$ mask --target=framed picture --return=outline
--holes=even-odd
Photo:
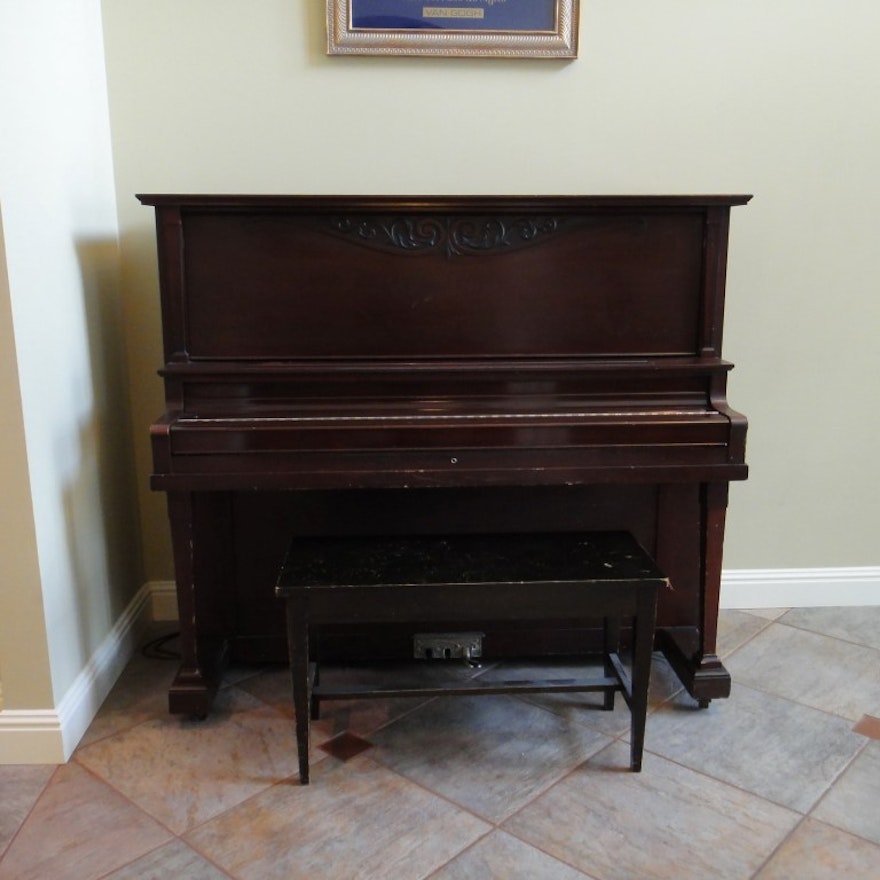
[[[328,54],[498,57],[507,58],[577,58],[578,0],[327,0]]]

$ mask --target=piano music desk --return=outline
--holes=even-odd
[[[300,778],[302,784],[309,784],[309,717],[318,717],[320,700],[405,696],[601,691],[604,695],[603,709],[613,710],[615,693],[621,691],[631,713],[631,770],[640,771],[644,741],[650,668],[658,590],[669,582],[632,536],[623,532],[515,534],[435,536],[294,538],[276,586],[276,596],[285,599]],[[420,687],[328,687],[321,684],[317,662],[310,662],[309,635],[326,624],[405,622],[464,626],[475,621],[546,620],[577,622],[602,619],[604,675],[580,680],[461,682]],[[621,619],[632,619],[633,638],[631,676],[618,657]]]

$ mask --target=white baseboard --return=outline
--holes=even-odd
[[[55,764],[67,761],[133,653],[139,628],[148,620],[169,621],[178,619],[174,582],[154,580],[142,587],[56,707],[44,710],[0,710],[0,764]],[[880,566],[838,568],[727,570],[722,575],[721,607],[733,609],[880,605]]]
[[[0,710],[0,764],[54,764],[66,762],[85,733],[107,695],[133,653],[139,628],[149,619],[151,589],[149,584],[141,588],[55,708],[35,710]]]
[[[721,608],[741,609],[837,606],[863,606],[880,605],[880,566],[803,569],[780,569],[732,570],[722,572]]]
[[[880,605],[880,566],[863,567],[838,567],[799,569],[743,569],[725,570],[722,575],[720,607],[729,609],[815,607],[828,606],[863,606]],[[177,620],[177,607],[174,581],[158,581],[148,584],[151,601],[152,619],[170,621]]]

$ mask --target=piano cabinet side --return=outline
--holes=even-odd
[[[228,661],[232,630],[231,535],[230,495],[225,492],[196,493],[170,490],[166,495],[172,541],[178,607],[180,666],[169,690],[169,711],[173,714],[185,714],[203,718],[208,715]]]
[[[723,547],[729,487],[727,482],[699,484],[699,506],[698,591],[693,594],[696,627],[658,627],[655,647],[663,652],[675,672],[690,694],[705,709],[712,699],[729,697],[732,679],[717,654],[717,641]],[[673,569],[677,563],[665,557],[679,542],[665,539],[663,532],[676,504],[676,486],[666,486],[660,494],[657,542],[657,560],[660,567]]]

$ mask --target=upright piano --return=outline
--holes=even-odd
[[[226,663],[284,659],[284,617],[272,590],[290,535],[430,534],[440,532],[623,530],[632,532],[672,581],[659,606],[656,644],[699,705],[729,695],[730,678],[715,651],[728,482],[745,479],[746,419],[726,404],[727,363],[721,353],[730,208],[748,202],[750,196],[444,197],[138,195],[155,209],[164,342],[165,412],[152,427],[153,488],[167,493],[179,611],[181,664],[169,693],[170,712],[207,715]],[[486,621],[484,654],[498,657],[566,654],[583,650],[592,633],[538,624],[496,626]],[[389,627],[329,632],[320,650],[345,658],[377,659],[412,654],[413,630]]]

